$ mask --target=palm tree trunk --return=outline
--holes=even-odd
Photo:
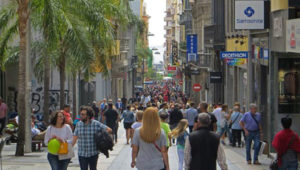
[[[29,6],[29,0],[18,0],[19,6],[18,8],[19,24],[20,48],[19,63],[18,84],[18,109],[19,119],[18,140],[15,155],[18,156],[22,156],[24,155],[25,133],[25,114],[26,106],[25,108],[26,102],[25,96],[26,88],[26,79],[25,81],[26,73],[26,59],[27,49],[27,40],[28,22],[29,16],[30,14],[28,4]]]
[[[77,83],[77,75],[75,71],[72,75],[72,87],[73,93],[72,91],[73,105],[73,120],[75,120],[78,113],[77,112],[77,100],[76,95],[77,97],[76,93],[77,89],[76,87]]]
[[[59,68],[60,80],[60,109],[64,109],[65,101],[65,92],[64,94],[65,88],[65,81],[66,77],[65,70],[65,59],[66,61],[65,56],[63,51],[62,54],[60,58]]]
[[[44,106],[43,110],[44,114],[43,116],[43,120],[48,123],[49,121],[49,96],[50,80],[50,63],[48,54],[46,52],[46,55],[44,57]]]

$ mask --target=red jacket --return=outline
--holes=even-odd
[[[300,153],[300,139],[297,134],[290,129],[284,129],[282,130],[276,134],[273,140],[272,145],[276,150],[278,155],[278,163],[280,167],[282,163],[281,159],[281,156],[289,149],[291,149],[297,152],[298,153]],[[289,147],[288,146],[292,137],[292,136],[296,136],[295,137]]]

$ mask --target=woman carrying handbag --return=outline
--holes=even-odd
[[[51,119],[51,124],[47,129],[45,136],[44,143],[47,145],[51,145],[51,140],[59,141],[59,147],[60,147],[57,151],[57,152],[49,150],[48,149],[48,153],[47,157],[52,170],[67,170],[68,165],[71,159],[67,157],[66,159],[60,157],[61,154],[63,156],[68,155],[68,143],[71,143],[73,136],[72,131],[69,125],[65,124],[65,119],[64,115],[62,111],[57,111],[53,116]]]
[[[281,123],[284,129],[279,132],[276,134],[272,143],[272,146],[276,149],[277,153],[277,159],[271,164],[270,169],[273,170],[297,170],[298,168],[298,164],[300,149],[300,139],[296,133],[290,129],[290,128],[292,124],[292,119],[288,117],[285,117],[281,119]]]
[[[132,142],[132,160],[131,167],[133,168],[136,166],[138,170],[170,170],[169,165],[167,149],[167,144],[166,137],[163,131],[160,126],[160,122],[157,109],[153,107],[149,107],[144,113],[143,116],[143,120],[141,128],[136,130]]]

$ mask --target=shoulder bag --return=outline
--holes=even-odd
[[[270,170],[278,170],[279,166],[278,165],[278,159],[283,155],[278,155],[277,153],[277,158],[275,160],[274,159],[270,165]],[[287,148],[288,149],[292,143],[295,138],[295,134],[290,141]]]
[[[229,126],[227,126],[231,129],[232,126],[237,120],[240,115],[240,113],[239,113],[234,120],[235,121],[230,122]]]
[[[155,143],[157,142],[153,142],[154,145],[158,151],[162,154],[161,149],[162,148],[158,148],[160,147]],[[165,170],[166,168],[166,166],[164,161],[163,159],[164,167],[162,170]],[[163,157],[163,156],[162,155],[162,157]]]

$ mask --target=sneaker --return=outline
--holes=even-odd
[[[246,162],[250,165],[251,164],[251,160],[249,160]]]
[[[254,164],[257,165],[261,165],[261,164],[258,160],[254,161],[253,165]]]

